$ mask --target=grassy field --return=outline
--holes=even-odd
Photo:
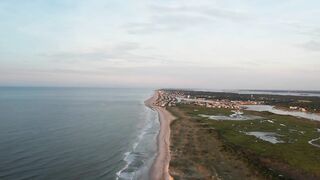
[[[177,119],[172,122],[171,127],[171,136],[170,149],[171,151],[170,174],[176,179],[247,179],[257,180],[258,179],[264,179],[259,173],[258,171],[250,169],[246,164],[234,154],[223,151],[223,144],[217,137],[217,133],[212,128],[204,127],[204,124],[200,122],[202,120],[196,120],[186,114],[178,108],[172,106],[169,110]]]
[[[241,159],[258,170],[267,177],[283,179],[320,179],[320,148],[309,144],[308,141],[320,137],[320,133],[318,129],[320,126],[319,122],[298,118],[291,116],[278,115],[267,112],[262,112],[244,111],[244,115],[260,116],[261,117],[253,120],[238,121],[232,120],[215,120],[199,116],[199,114],[212,115],[223,115],[228,116],[233,113],[228,109],[211,109],[197,106],[187,105],[180,105],[175,108],[181,110],[186,116],[191,118],[195,123],[206,129],[214,129],[220,142],[223,144],[223,150],[241,157]],[[282,142],[274,144],[251,135],[247,135],[248,132],[268,132],[277,134],[277,139]],[[171,107],[171,111],[177,116],[180,116]],[[313,144],[319,144],[319,141],[314,141]]]

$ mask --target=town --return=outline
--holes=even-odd
[[[178,104],[191,104],[199,106],[201,106],[209,108],[222,108],[238,110],[243,109],[244,104],[245,105],[257,105],[265,103],[262,101],[250,101],[252,100],[244,101],[239,101],[241,100],[234,101],[226,99],[215,99],[211,96],[198,98],[199,97],[194,97],[188,94],[184,94],[183,92],[177,91],[173,91],[159,90],[158,93],[159,97],[155,104],[158,106],[165,107],[167,106],[172,107],[170,106],[175,106]]]

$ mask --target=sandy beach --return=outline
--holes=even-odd
[[[155,91],[154,95],[149,99],[145,102],[146,105],[154,110],[158,112],[159,119],[160,123],[160,130],[157,139],[158,148],[158,152],[154,162],[151,168],[150,175],[151,179],[158,180],[167,180],[172,179],[169,173],[170,151],[170,124],[171,122],[174,118],[165,108],[155,105],[155,103],[159,96],[159,92]]]

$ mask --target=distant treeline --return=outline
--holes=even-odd
[[[253,101],[263,101],[265,104],[288,108],[291,106],[296,106],[301,108],[305,108],[306,110],[316,112],[320,112],[320,97],[312,96],[301,96],[285,95],[281,95],[259,94],[241,94],[237,93],[219,92],[200,91],[182,90],[165,89],[166,91],[175,92],[180,92],[186,95],[190,95],[190,97],[202,98],[213,99],[219,99],[217,100],[227,99],[237,101],[235,100],[246,101],[250,100]]]

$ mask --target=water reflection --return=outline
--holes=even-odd
[[[320,115],[314,113],[310,113],[297,111],[289,111],[278,109],[277,110],[274,106],[268,105],[245,105],[247,106],[243,106],[246,110],[257,111],[261,112],[264,111],[270,112],[275,114],[284,115],[289,115],[303,118],[320,121]]]
[[[263,118],[259,116],[248,115],[244,115],[242,112],[238,111],[233,111],[233,114],[229,115],[230,116],[220,115],[211,115],[199,114],[199,116],[207,118],[214,120],[250,120],[259,119]]]
[[[267,141],[273,144],[279,143],[283,143],[283,141],[277,139],[279,138],[276,137],[281,136],[277,134],[272,132],[248,132],[245,134],[250,135],[256,136],[255,137],[265,141]]]

